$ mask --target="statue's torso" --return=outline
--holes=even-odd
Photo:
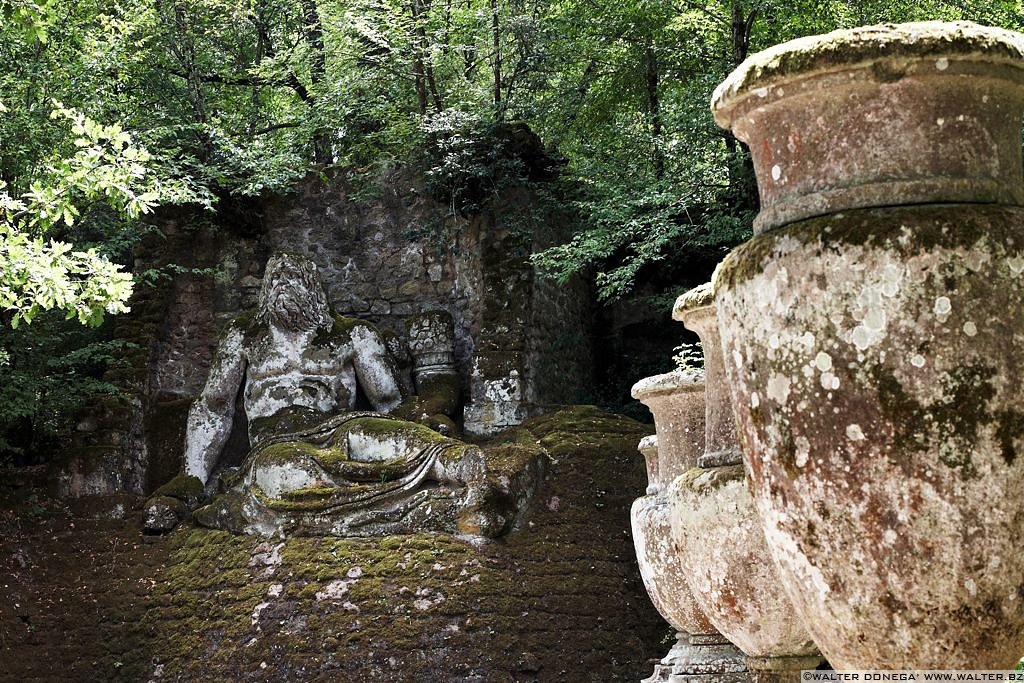
[[[262,418],[270,418],[285,410],[306,409],[311,412],[327,415],[355,408],[356,392],[356,377],[352,362],[353,350],[348,335],[339,332],[299,335],[289,335],[265,329],[252,337],[246,347],[247,367],[244,394],[244,404],[250,424]]]

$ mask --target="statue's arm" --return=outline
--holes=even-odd
[[[401,403],[402,397],[396,367],[379,332],[372,325],[356,324],[351,331],[351,339],[353,346],[353,362],[358,382],[375,410],[382,412],[391,411]]]
[[[197,476],[205,485],[231,432],[237,394],[243,382],[246,368],[246,361],[242,350],[244,336],[243,329],[233,323],[220,343],[204,388],[190,408],[187,422],[185,452],[185,474]]]

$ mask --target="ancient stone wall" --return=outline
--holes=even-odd
[[[442,207],[425,195],[421,180],[410,174],[400,174],[381,183],[372,196],[361,196],[340,173],[326,184],[314,178],[302,184],[297,194],[280,197],[267,204],[265,219],[266,231],[263,241],[268,251],[287,250],[305,254],[317,263],[331,303],[339,314],[367,319],[404,337],[406,321],[412,314],[437,309],[448,310],[456,323],[456,366],[466,377],[474,348],[481,290],[480,228],[478,220],[443,218]]]
[[[567,220],[536,204],[536,197],[526,188],[512,188],[474,216],[452,217],[429,196],[419,175],[403,171],[358,188],[339,170],[327,178],[311,176],[294,193],[251,202],[244,211],[223,212],[216,226],[208,213],[173,210],[160,214],[160,232],[149,235],[136,250],[136,273],[152,268],[164,274],[154,287],[139,285],[131,303],[132,313],[117,320],[118,334],[136,343],[126,383],[134,391],[131,401],[92,419],[93,431],[79,436],[88,448],[72,453],[58,475],[58,491],[65,496],[150,492],[180,470],[188,405],[203,387],[222,330],[230,319],[256,303],[266,258],[276,249],[304,254],[316,261],[332,305],[338,313],[370,320],[402,341],[409,318],[421,312],[442,309],[451,313],[455,326],[455,362],[466,398],[466,431],[485,434],[522,421],[542,404],[575,402],[590,384],[591,296],[581,282],[565,286],[540,280],[528,260],[535,240],[567,229]],[[224,458],[237,462],[248,448],[243,410],[236,410],[236,424]],[[112,437],[111,417],[119,424]],[[128,482],[121,470],[133,472]]]
[[[533,278],[532,303],[528,325],[526,375],[530,392],[527,398],[531,404],[552,403],[580,403],[590,398],[595,376],[595,321],[597,314],[596,297],[589,282],[582,278],[575,278],[564,284],[545,278]],[[539,230],[535,236],[534,252],[569,239],[568,227],[571,219],[565,214],[560,220],[557,215],[544,230]]]

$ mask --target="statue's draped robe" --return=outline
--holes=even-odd
[[[395,496],[405,496],[419,488],[432,472],[438,459],[446,449],[461,446],[460,442],[448,439],[438,442],[428,443],[416,449],[412,455],[385,461],[362,461],[332,457],[316,458],[319,464],[332,478],[337,488],[331,489],[329,498],[321,508],[327,510],[349,507],[364,507],[374,502]],[[246,469],[250,470],[260,462],[260,456],[273,446],[289,443],[300,443],[327,454],[333,450],[346,447],[338,441],[347,438],[349,423],[366,418],[392,421],[400,425],[403,421],[390,416],[369,412],[352,412],[330,417],[314,427],[269,437],[259,441],[246,459]]]

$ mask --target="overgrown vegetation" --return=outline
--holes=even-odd
[[[605,301],[639,292],[654,296],[665,283],[698,284],[706,266],[747,235],[758,204],[748,157],[741,144],[713,124],[707,105],[712,88],[749,53],[790,38],[866,23],[928,19],[968,19],[1015,29],[1024,26],[1020,2],[976,0],[545,0],[60,0],[0,0],[0,323],[11,328],[52,308],[89,325],[123,310],[133,282],[125,246],[141,228],[143,215],[158,203],[197,203],[215,212],[224,201],[287,189],[312,169],[335,163],[367,177],[412,158],[426,159],[431,189],[455,214],[474,211],[506,180],[541,177],[509,149],[511,129],[539,134],[556,164],[561,191],[581,218],[576,236],[533,256],[539,267],[558,279],[589,273]],[[22,356],[42,345],[20,341],[49,334],[22,325],[14,336],[6,332],[0,359],[0,381],[33,391],[21,368],[47,366]],[[0,429],[23,420],[26,402],[0,403]],[[93,250],[68,246],[71,238],[91,240]],[[551,181],[556,167],[547,162],[540,175]]]

